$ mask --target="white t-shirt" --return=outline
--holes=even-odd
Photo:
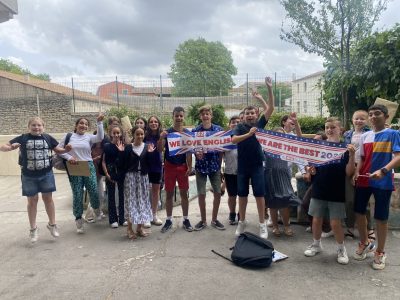
[[[97,126],[97,135],[89,134],[82,134],[72,133],[69,143],[72,147],[72,150],[67,153],[59,155],[67,160],[74,158],[78,161],[92,161],[91,150],[92,145],[102,141],[104,137],[103,123],[98,121]],[[60,147],[64,147],[66,136],[64,136],[59,145]]]

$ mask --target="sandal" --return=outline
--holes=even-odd
[[[292,237],[294,234],[293,230],[289,227],[285,227],[284,230],[284,234],[289,237]]]
[[[129,239],[133,240],[137,238],[137,236],[134,231],[131,230],[127,230],[127,235]]]
[[[368,239],[375,241],[376,239],[375,233],[373,229],[372,229],[368,231]]]
[[[137,233],[137,235],[140,237],[146,237],[150,234],[146,232],[141,229],[142,230],[138,230]]]
[[[279,237],[281,236],[281,233],[278,227],[273,227],[272,232],[274,235],[274,236]]]

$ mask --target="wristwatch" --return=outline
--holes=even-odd
[[[385,175],[390,171],[384,167],[379,170]]]

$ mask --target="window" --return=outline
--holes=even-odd
[[[128,90],[127,89],[123,89],[122,92],[123,95],[128,95]]]
[[[307,101],[303,101],[303,112],[306,113],[307,113]]]
[[[307,82],[304,82],[304,92],[308,91],[307,90]]]

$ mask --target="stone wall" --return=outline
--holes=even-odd
[[[95,122],[96,120],[97,112],[91,113],[72,113],[72,102],[70,97],[56,94],[40,97],[38,106],[37,97],[28,97],[8,99],[2,99],[0,105],[0,134],[2,135],[21,134],[27,132],[27,125],[30,118],[39,115],[45,121],[45,131],[49,133],[63,133],[72,131],[74,127],[76,119],[82,116],[88,118],[91,123],[91,130],[94,130],[96,126]]]

